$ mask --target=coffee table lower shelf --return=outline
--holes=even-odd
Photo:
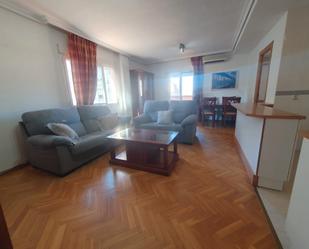
[[[130,168],[149,172],[164,175],[169,176],[174,168],[176,163],[177,160],[178,162],[179,157],[177,152],[168,151],[167,154],[167,160],[166,164],[164,158],[165,153],[163,149],[157,153],[157,155],[150,159],[148,158],[147,162],[140,162],[137,160],[128,160],[126,151],[123,151],[116,155],[114,151],[112,153],[111,151],[111,156],[110,163],[116,165],[118,165]]]

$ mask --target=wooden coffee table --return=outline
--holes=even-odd
[[[115,133],[107,137],[110,139],[124,142],[125,146],[125,150],[117,154],[113,148],[111,151],[111,156],[110,163],[136,169],[150,172],[165,175],[170,175],[175,165],[175,163],[179,158],[177,150],[177,145],[176,138],[179,132],[171,131],[156,130],[140,129],[130,128]],[[169,151],[169,146],[173,143],[173,151]]]

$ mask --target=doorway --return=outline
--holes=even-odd
[[[255,103],[265,103],[267,94],[268,83],[269,77],[270,67],[272,54],[273,46],[273,41],[268,45],[264,48],[264,49],[260,51],[259,56],[258,67],[256,83],[255,96]]]

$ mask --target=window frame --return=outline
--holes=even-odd
[[[194,79],[194,75],[193,71],[182,71],[184,72],[179,72],[171,73],[169,76],[169,84],[170,92],[169,96],[170,100],[178,100],[182,101],[183,100],[183,96],[182,92],[183,86],[182,87],[183,82],[183,78],[185,75],[189,75],[192,76],[192,92],[190,96],[192,97],[191,101],[192,99],[193,101],[193,89]],[[179,77],[179,99],[172,99],[171,92],[171,81],[170,81],[172,77]]]
[[[98,71],[100,67],[102,71],[103,92],[105,101],[106,102],[99,103],[95,103],[94,101],[93,105],[110,105],[119,104],[119,100],[117,94],[117,86],[115,80],[115,72],[113,67],[107,64],[100,64],[96,66]],[[71,99],[72,104],[76,107],[77,103],[74,87],[73,76],[71,61],[69,58],[65,58],[64,62],[65,66],[66,76],[67,82],[68,82]],[[111,75],[111,79],[110,79],[115,88],[116,100],[115,102],[109,102],[109,100],[107,94],[107,85],[106,78],[104,70],[105,68],[109,68],[107,69],[110,70]],[[97,74],[97,84],[98,82],[98,72]],[[96,90],[96,97],[97,95],[97,88]]]
[[[105,101],[104,103],[95,103],[94,101],[94,105],[100,105],[104,104],[107,105],[111,105],[118,104],[119,102],[117,94],[117,88],[115,80],[115,75],[113,78],[113,74],[115,74],[114,70],[115,69],[111,66],[107,64],[99,64],[101,65],[97,65],[97,68],[101,67],[102,73],[103,91],[104,91]],[[107,94],[107,83],[105,73],[105,71],[104,71],[107,67],[111,72],[111,79],[110,79],[113,84],[115,84],[116,101],[114,102],[109,102],[109,100]]]
[[[71,61],[70,59],[66,57],[64,60],[66,74],[66,78],[68,83],[69,90],[69,94],[71,97],[71,102],[73,106],[76,106],[77,104],[77,102],[74,87],[73,79],[73,75]]]

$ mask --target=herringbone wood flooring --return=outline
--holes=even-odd
[[[167,177],[109,165],[109,154],[105,155],[63,178],[56,177],[35,169],[28,167],[0,176],[0,200],[3,206],[15,249],[46,248],[61,248],[65,249],[120,248],[184,248],[233,249],[249,248],[268,249],[278,248],[253,188],[248,182],[245,171],[235,148],[235,143],[232,129],[214,129],[201,127],[198,132],[199,142],[192,146],[179,144],[180,160],[171,176]]]

